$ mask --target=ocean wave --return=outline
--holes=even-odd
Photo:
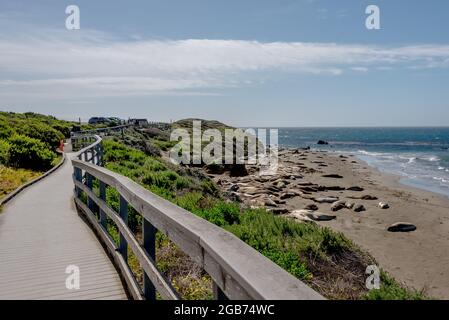
[[[441,177],[433,177],[433,179],[439,181],[443,183],[449,183],[449,179],[448,179]]]
[[[354,146],[355,145],[372,147],[373,146],[405,146],[409,147],[418,146],[426,146],[447,149],[449,148],[449,143],[433,142],[414,141],[396,142],[385,142],[353,141],[328,141],[330,144],[335,145],[350,145]]]

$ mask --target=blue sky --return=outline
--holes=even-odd
[[[41,112],[68,119],[86,118],[97,115],[134,116],[166,121],[190,117],[214,119],[240,126],[449,126],[449,0],[418,1],[396,0],[330,0],[172,1],[0,1],[0,110]],[[65,29],[65,7],[71,4],[79,5],[81,13],[81,30],[71,31]],[[370,4],[378,5],[381,13],[381,30],[366,30],[365,25],[365,8]]]

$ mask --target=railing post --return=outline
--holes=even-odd
[[[75,178],[78,182],[82,182],[82,172],[80,168],[76,167],[74,167],[74,174]],[[76,185],[75,188],[75,194],[77,198],[80,198],[81,191],[80,190]]]
[[[93,184],[93,179],[92,175],[87,172],[86,173],[86,186],[91,190],[92,190]],[[92,197],[87,196],[87,204],[89,209],[93,214],[94,212],[94,201],[90,198]]]
[[[97,144],[94,149],[94,157],[93,164],[98,165],[99,150],[99,146]]]
[[[106,202],[106,185],[103,181],[99,181],[99,193],[100,199]],[[100,224],[105,228],[103,229],[107,230],[107,216],[104,211],[100,209]]]
[[[151,258],[156,262],[156,229],[150,222],[143,218],[143,246],[146,251]],[[156,300],[156,292],[155,288],[153,284],[148,277],[143,269],[144,279],[144,295],[147,300]]]
[[[99,158],[99,166],[103,166],[104,165],[103,161],[103,157],[104,153],[103,144],[101,143],[98,145],[100,146],[99,151],[100,149]]]
[[[213,289],[214,299],[217,300],[229,300],[228,298],[218,285],[214,282],[213,283]]]
[[[121,218],[126,225],[128,225],[128,204],[126,200],[120,194],[120,199],[119,214]],[[128,245],[126,240],[124,236],[120,233],[119,251],[124,259],[126,261],[127,261],[128,255],[127,248],[128,250]]]

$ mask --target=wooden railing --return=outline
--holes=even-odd
[[[90,143],[95,135],[103,136],[108,135],[112,132],[123,132],[124,129],[134,126],[133,124],[124,124],[126,125],[121,125],[113,127],[107,127],[81,131],[71,133],[71,138],[70,138],[73,151],[77,151],[85,147],[90,145]]]
[[[103,163],[103,154],[101,144],[101,137],[97,135],[92,138],[92,144],[78,152],[72,162],[74,170],[75,200],[78,209],[85,214],[120,271],[129,292],[134,299],[156,299],[156,292],[164,299],[179,299],[179,295],[170,282],[157,268],[155,242],[157,230],[163,233],[185,253],[209,274],[214,284],[214,298],[219,299],[283,299],[287,300],[324,299],[320,295],[239,239],[230,233],[152,193],[128,178],[101,167]],[[142,239],[140,242],[128,226],[128,207],[132,207],[142,218]],[[138,283],[128,264],[128,249],[133,252],[143,270],[143,287]],[[119,194],[119,211],[114,211],[106,202],[106,188],[114,188]],[[119,235],[118,244],[114,241],[108,231],[108,218],[116,225]],[[94,181],[99,190],[94,190]]]

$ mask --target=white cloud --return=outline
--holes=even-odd
[[[359,72],[368,72],[369,69],[365,67],[352,67],[351,70]]]
[[[181,40],[120,40],[96,31],[66,32],[46,30],[40,33],[35,31],[27,35],[0,36],[0,96],[26,95],[32,97],[68,97],[119,96],[161,94],[203,94],[207,90],[228,87],[255,85],[259,76],[279,72],[332,75],[337,76],[348,70],[367,72],[373,66],[376,70],[422,68],[440,68],[449,66],[449,45],[431,45],[392,47],[322,43],[278,42],[264,43],[256,41],[195,39]]]

